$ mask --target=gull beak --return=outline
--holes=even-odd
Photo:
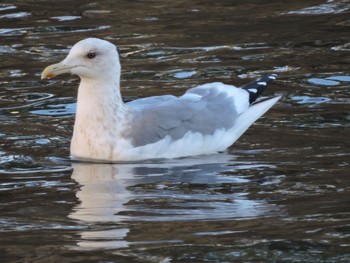
[[[49,66],[45,68],[41,75],[41,79],[48,79],[56,77],[58,75],[71,72],[72,67],[60,62],[61,63],[54,64]]]

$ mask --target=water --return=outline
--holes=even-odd
[[[349,156],[350,86],[349,55],[350,48],[349,25],[350,2],[345,0],[323,1],[202,1],[61,1],[59,5],[49,1],[2,1],[0,5],[0,51],[1,57],[0,86],[0,224],[0,262],[350,262]],[[177,95],[189,87],[206,82],[219,81],[231,84],[244,84],[256,76],[266,73],[278,73],[279,77],[265,95],[283,94],[283,100],[261,119],[226,153],[174,160],[110,165],[71,163],[67,161],[74,118],[77,78],[68,76],[40,82],[40,74],[43,68],[62,59],[74,43],[89,36],[104,38],[119,45],[122,59],[122,91],[125,99],[171,93]]]

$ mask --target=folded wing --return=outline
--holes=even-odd
[[[131,107],[136,111],[132,123],[131,132],[129,135],[134,146],[142,146],[156,142],[168,136],[173,140],[180,139],[189,132],[202,134],[203,136],[213,134],[219,129],[223,129],[227,130],[233,127],[239,114],[249,107],[249,94],[244,90],[231,86],[220,83],[210,83],[190,89],[182,97],[166,96],[159,96],[136,100],[127,105]]]

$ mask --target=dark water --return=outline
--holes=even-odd
[[[0,2],[0,51],[1,59],[0,84],[0,262],[350,262],[350,181],[349,177],[350,65],[350,1],[325,1],[224,1],[59,1],[16,1]],[[261,119],[226,153],[208,156],[156,162],[111,165],[97,164],[73,164],[58,160],[69,156],[69,146],[74,118],[77,78],[68,76],[40,82],[41,69],[62,59],[74,43],[89,36],[101,37],[119,45],[122,57],[122,91],[127,100],[157,94],[181,94],[186,88],[202,83],[216,81],[240,85],[261,74],[275,72],[280,78],[267,90],[266,95],[284,94],[283,100]]]

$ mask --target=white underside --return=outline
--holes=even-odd
[[[185,136],[178,140],[174,141],[168,136],[158,142],[138,147],[132,147],[128,141],[122,141],[118,142],[119,146],[113,149],[112,151],[103,149],[103,143],[100,144],[101,149],[93,152],[87,152],[87,150],[81,149],[83,151],[72,152],[72,157],[76,159],[108,161],[133,161],[160,158],[176,158],[188,156],[208,154],[223,151],[232,145],[251,125],[275,104],[281,97],[275,97],[256,104],[250,107],[238,117],[235,126],[228,130],[222,129],[217,130],[213,135],[203,135],[199,133],[188,132]]]

